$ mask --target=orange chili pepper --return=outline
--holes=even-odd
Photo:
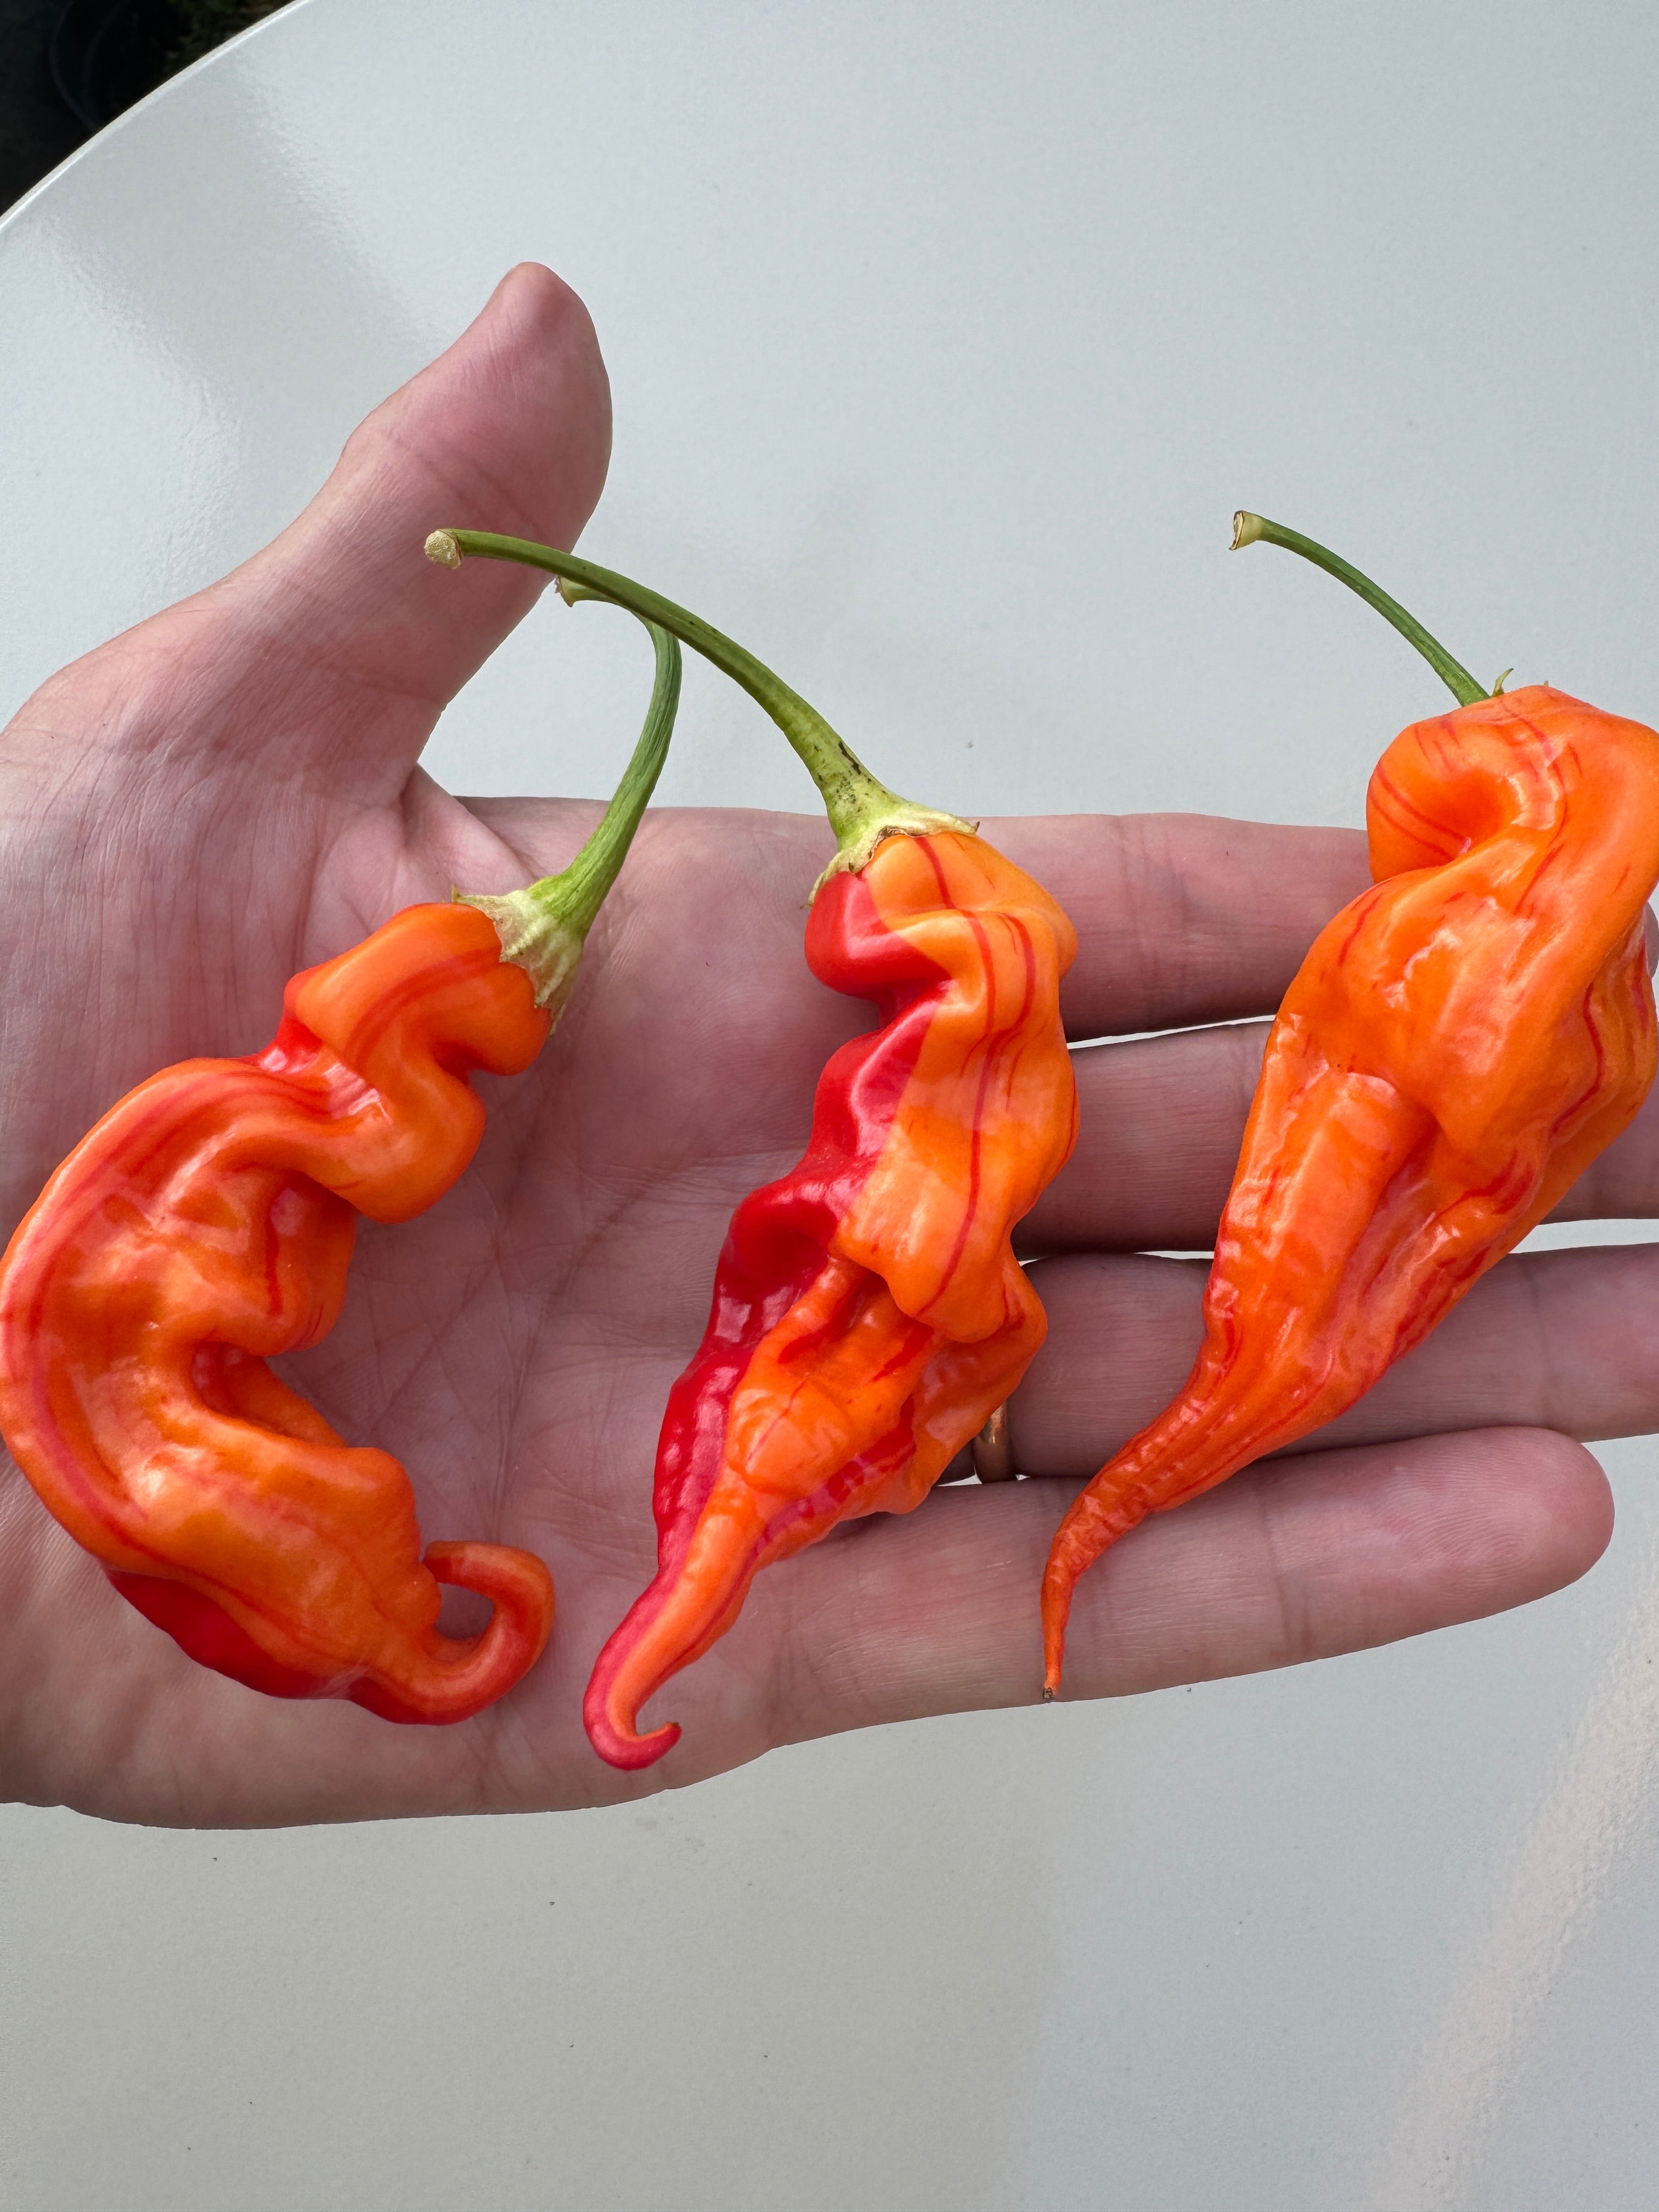
[[[1046,1696],[1057,1688],[1076,1578],[1148,1512],[1168,1510],[1335,1417],[1428,1334],[1476,1280],[1541,1219],[1638,1110],[1656,1073],[1656,1010],[1645,960],[1644,907],[1659,877],[1659,734],[1540,686],[1490,697],[1403,610],[1335,556],[1280,526],[1239,515],[1235,546],[1263,538],[1304,555],[1352,585],[1424,651],[1463,705],[1403,732],[1383,754],[1369,786],[1367,818],[1373,884],[1322,931],[1285,996],[1272,1029],[1206,1288],[1203,1348],[1181,1395],[1096,1475],[1064,1516],[1043,1578]]]
[[[449,531],[428,548],[441,560],[474,552],[534,562],[672,631],[748,688],[795,744],[825,799],[839,852],[817,887],[806,929],[808,964],[830,987],[876,1001],[883,1025],[836,1053],[819,1079],[808,1152],[793,1173],[746,1198],[734,1217],[718,1267],[704,1342],[672,1392],[656,1461],[659,1573],[601,1653],[584,1705],[588,1733],[603,1757],[625,1769],[649,1765],[678,1739],[678,1725],[638,1733],[639,1709],[674,1673],[703,1654],[733,1624],[755,1574],[859,1515],[911,1510],[1022,1378],[1046,1331],[1042,1308],[1012,1254],[1009,1233],[1069,1156],[1076,1132],[1076,1092],[1058,1009],[1058,981],[1076,952],[1072,925],[1049,894],[960,821],[911,805],[876,781],[816,711],[730,640],[654,593],[568,554],[484,533]]]
[[[1011,1250],[1010,1232],[1070,1155],[1076,1128],[1075,1089],[1057,1009],[1058,981],[1073,956],[1076,939],[1063,910],[1029,878],[978,836],[945,834],[888,838],[859,873],[834,875],[816,899],[807,927],[807,964],[825,984],[879,1004],[883,1027],[837,1052],[819,1079],[811,1144],[796,1170],[742,1202],[720,1256],[708,1334],[671,1397],[657,1457],[659,1571],[600,1655],[584,1707],[590,1737],[613,1765],[647,1765],[678,1740],[678,1726],[640,1736],[635,1718],[645,1700],[729,1627],[756,1573],[857,1515],[913,1510],[954,1456],[1016,1389],[1047,1332],[1042,1304]]]
[[[675,641],[655,631],[658,683],[630,768],[598,830],[569,870],[515,894],[405,908],[354,949],[290,980],[276,1041],[247,1059],[188,1060],[151,1077],[111,1109],[52,1176],[0,1261],[0,1431],[49,1510],[103,1565],[118,1591],[200,1662],[275,1696],[347,1698],[391,1721],[451,1723],[499,1698],[538,1657],[551,1628],[554,1589],[543,1562],[523,1550],[474,1541],[422,1543],[404,1470],[388,1453],[347,1445],[264,1362],[321,1339],[339,1316],[359,1214],[389,1224],[418,1215],[453,1185],[476,1152],[485,1116],[469,1073],[520,1073],[535,1058],[566,1000],[586,936],[655,785],[672,728],[681,665]],[[495,1609],[478,1637],[454,1639],[438,1631],[441,1583],[482,1592]]]

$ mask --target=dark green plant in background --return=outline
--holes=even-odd
[[[171,9],[179,26],[179,34],[167,56],[169,70],[173,72],[194,62],[231,37],[276,11],[286,0],[171,0]]]
[[[70,154],[89,135],[167,80],[238,33],[278,11],[286,0],[0,0],[0,213]]]

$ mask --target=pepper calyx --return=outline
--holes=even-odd
[[[568,998],[586,942],[586,930],[574,927],[555,908],[538,899],[538,885],[502,895],[452,892],[453,900],[477,908],[490,919],[501,942],[501,960],[523,968],[532,982],[536,1006],[550,1009],[556,1023]]]
[[[809,905],[826,882],[840,872],[859,873],[871,860],[881,842],[894,836],[924,836],[948,833],[976,835],[978,823],[913,804],[878,786],[882,803],[872,803],[868,794],[864,805],[842,825],[831,819],[841,842],[836,854],[815,882],[808,902]]]

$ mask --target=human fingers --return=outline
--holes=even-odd
[[[1073,1157],[1020,1226],[1018,1241],[1023,1253],[1210,1249],[1231,1186],[1269,1026],[1266,1021],[1234,1024],[1095,1045],[1072,1054],[1079,1101],[1079,1134]]]
[[[372,751],[354,746],[359,771],[375,763],[396,781],[408,770],[436,714],[532,605],[545,580],[500,563],[476,563],[466,579],[447,577],[422,558],[425,535],[444,520],[501,516],[491,526],[568,543],[579,533],[601,491],[610,453],[609,386],[591,321],[579,298],[545,267],[523,263],[503,278],[477,319],[443,355],[376,409],[350,437],[330,479],[295,522],[221,588],[234,607],[265,611],[277,650],[317,671],[316,717],[307,726],[334,757],[338,749],[336,710],[374,701],[383,708]]]
[[[1172,814],[1012,817],[982,823],[983,834],[1040,881],[1065,906],[1079,933],[1079,954],[1062,988],[1062,1010],[1068,1036],[1079,1039],[1272,1013],[1321,927],[1370,883],[1364,836],[1354,831],[1300,829]]]
[[[1553,1219],[1645,1218],[1659,1212],[1659,1087],[1655,1087],[1632,1123],[1578,1179],[1550,1218]]]
[[[1528,1602],[1577,1578],[1598,1559],[1611,1534],[1612,1506],[1605,1476],[1582,1446],[1544,1431],[1504,1428],[1389,1446],[1310,1455],[1261,1467],[1174,1512],[1153,1517],[1110,1549],[1079,1585],[1067,1643],[1066,1698],[1116,1695],[1280,1667],[1396,1640]],[[1048,1544],[1069,1493],[1056,1485],[1032,1483],[939,1491],[908,1519],[860,1527],[791,1565],[797,1582],[774,1728],[780,1741],[933,1714],[1035,1701],[1042,1679],[1036,1589]]]
[[[1020,1226],[1018,1245],[1026,1255],[1077,1250],[1210,1249],[1231,1188],[1269,1025],[1264,1022],[1231,1024],[1091,1046],[1073,1054],[1080,1104],[1079,1140],[1070,1161]],[[1571,1189],[1549,1218],[1554,1221],[1659,1215],[1659,1091],[1655,1090],[1634,1121]]]
[[[1420,1346],[1401,1360],[1358,1403],[1307,1441],[1306,1448],[1383,1442],[1503,1423],[1545,1426],[1582,1439],[1645,1433],[1659,1426],[1659,1381],[1650,1352],[1659,1323],[1659,1246],[1637,1245],[1512,1255],[1484,1277]],[[1049,1318],[1049,1335],[1008,1411],[1014,1463],[1030,1474],[1090,1475],[1161,1411],[1184,1382],[1200,1342],[1205,1266],[1140,1255],[1061,1257],[1032,1270]]]

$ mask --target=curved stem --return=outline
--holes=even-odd
[[[840,849],[833,867],[860,868],[884,835],[971,830],[971,823],[907,802],[875,777],[822,715],[753,654],[695,614],[634,580],[567,551],[499,534],[459,528],[431,532],[425,548],[429,559],[456,568],[467,555],[507,560],[538,568],[557,578],[564,597],[586,596],[610,600],[671,632],[728,675],[753,697],[788,739],[817,787]]]
[[[569,992],[588,933],[618,873],[664,765],[674,726],[681,687],[682,661],[678,641],[659,625],[645,621],[656,653],[653,689],[643,726],[625,772],[594,831],[568,866],[518,891],[503,895],[456,893],[456,898],[488,914],[501,939],[502,958],[523,968],[532,979],[538,1006],[552,1006],[556,1020]]]
[[[645,623],[655,651],[653,688],[646,719],[624,775],[590,839],[564,871],[531,885],[526,895],[585,938],[623,863],[665,763],[678,710],[683,674],[678,641],[657,624]]]
[[[1231,550],[1262,540],[1291,551],[1335,576],[1380,613],[1412,644],[1446,684],[1461,705],[1470,705],[1491,696],[1411,614],[1349,562],[1301,533],[1256,514],[1242,510],[1235,514]]]

